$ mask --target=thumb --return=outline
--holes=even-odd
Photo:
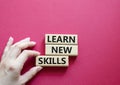
[[[35,76],[35,74],[39,72],[42,68],[41,66],[37,66],[32,68],[31,69],[20,77],[20,81],[23,85],[24,84],[29,81],[29,80]]]

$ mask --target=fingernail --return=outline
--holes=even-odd
[[[40,52],[38,52],[38,55],[40,55]]]
[[[30,37],[28,37],[24,40],[29,40],[30,42]]]
[[[31,43],[35,45],[36,43],[37,42],[31,41]]]
[[[9,41],[13,40],[13,37],[10,36],[9,39]]]
[[[44,68],[40,66],[37,66],[37,71],[39,71]]]
[[[40,54],[40,52],[36,51],[38,57]]]

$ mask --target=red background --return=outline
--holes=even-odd
[[[43,53],[44,55],[44,38],[45,34],[49,33],[78,34],[79,38],[79,55],[75,58],[71,58],[70,61],[70,66],[67,68],[45,68],[34,77],[27,85],[120,85],[120,0],[0,0],[0,55],[2,55],[2,52],[7,41],[9,37],[9,36],[13,36],[15,38],[15,42],[26,37],[32,37],[30,38],[38,43],[34,49],[40,51],[42,55]],[[25,72],[33,66],[34,66],[35,60],[34,58],[30,58],[26,63],[23,70],[23,74]]]

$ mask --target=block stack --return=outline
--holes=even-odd
[[[46,34],[45,37],[45,55],[37,56],[36,59],[36,65],[39,65],[45,67],[45,66],[48,67],[55,67],[53,66],[58,67],[65,67],[69,66],[69,57],[72,56],[77,56],[78,54],[78,36],[75,34]]]

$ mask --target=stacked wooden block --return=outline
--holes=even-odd
[[[69,56],[77,56],[78,54],[78,36],[74,34],[75,35],[71,34],[73,35],[63,34],[46,34],[45,37],[45,55],[37,56],[36,59],[36,65],[51,67],[51,66],[55,66],[59,67],[60,65],[60,67],[69,66]]]

